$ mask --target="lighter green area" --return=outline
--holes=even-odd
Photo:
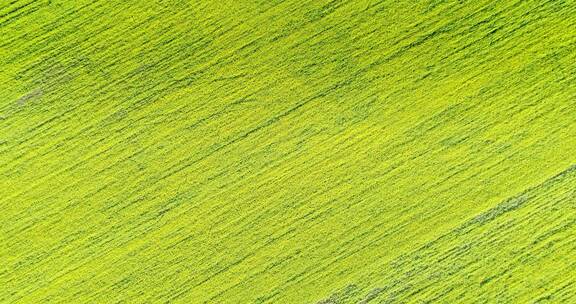
[[[91,1],[83,0],[0,0],[0,303],[552,303],[576,301],[576,99],[576,1],[459,1],[271,0],[264,1],[168,0]]]

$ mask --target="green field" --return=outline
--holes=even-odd
[[[576,0],[453,1],[449,0],[194,0],[0,0],[0,303],[312,303],[576,303]]]

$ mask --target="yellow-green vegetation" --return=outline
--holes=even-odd
[[[335,0],[155,0],[0,0],[0,303],[576,303],[576,2],[569,0],[452,1],[448,0],[397,1]]]

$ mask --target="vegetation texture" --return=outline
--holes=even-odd
[[[0,303],[548,303],[576,303],[576,2],[569,0],[374,0],[155,0],[0,0]]]

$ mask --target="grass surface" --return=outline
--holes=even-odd
[[[0,0],[0,303],[541,303],[576,302],[576,3],[572,1],[350,1],[205,1]]]

